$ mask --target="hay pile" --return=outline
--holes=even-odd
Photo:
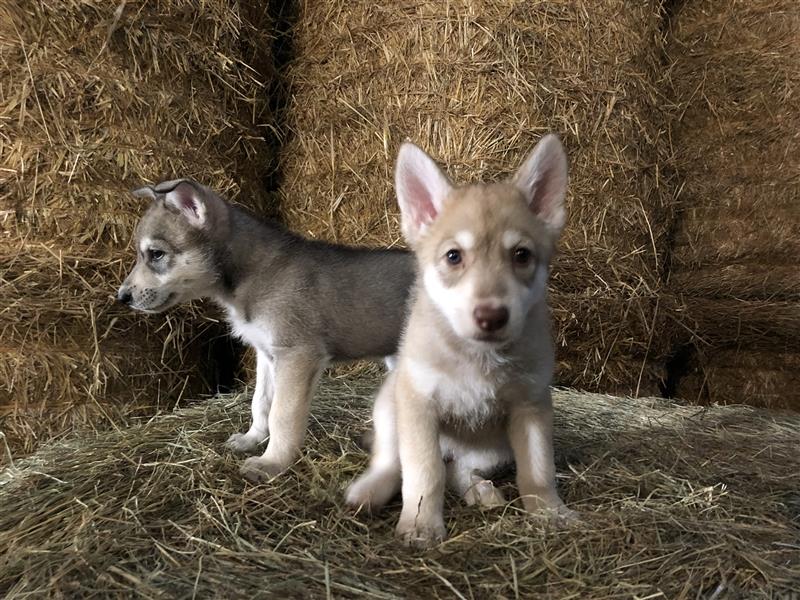
[[[800,430],[799,418],[740,406],[696,408],[658,400],[632,400],[564,391],[556,392],[556,447],[560,489],[567,503],[584,516],[573,529],[557,530],[521,512],[515,503],[489,513],[463,506],[452,496],[445,504],[450,540],[425,554],[398,548],[391,533],[400,508],[397,502],[373,518],[351,516],[342,506],[342,488],[368,460],[351,440],[364,427],[375,382],[325,379],[317,399],[307,454],[289,474],[257,488],[243,482],[237,472],[238,458],[220,452],[227,434],[242,427],[248,411],[241,398],[222,397],[124,430],[52,444],[0,474],[0,594],[12,599],[35,595],[169,598],[214,597],[535,598],[737,598],[788,597],[800,584],[800,498],[796,484],[800,458],[795,449]]]
[[[800,408],[800,376],[796,367],[800,360],[797,344],[800,322],[800,271],[796,266],[800,250],[800,100],[800,6],[794,0],[696,0],[686,3],[675,16],[669,50],[671,79],[676,99],[676,119],[672,126],[677,163],[684,181],[669,283],[684,305],[687,328],[695,333],[683,341],[696,348],[699,365],[678,387],[679,396],[714,401],[741,401],[743,392],[755,404]]]
[[[288,135],[282,153],[283,211],[289,224],[300,232],[320,238],[377,245],[400,243],[392,170],[398,145],[409,136],[445,165],[456,180],[495,179],[510,173],[545,132],[561,133],[571,160],[570,218],[553,279],[553,304],[558,322],[559,381],[591,389],[654,390],[665,337],[657,300],[669,214],[671,187],[660,167],[670,152],[661,128],[657,81],[662,49],[660,2],[612,0],[520,2],[512,0],[375,2],[360,0],[352,2],[301,2],[293,40],[296,56],[286,76],[291,92]]]
[[[204,355],[215,327],[182,318],[185,313],[152,317],[137,316],[114,304],[115,291],[135,257],[129,241],[144,206],[128,192],[143,183],[178,176],[194,177],[259,209],[259,181],[268,157],[262,136],[268,116],[262,94],[270,44],[265,10],[230,0],[187,3],[174,0],[111,2],[96,0],[9,0],[0,7],[0,334],[0,427],[15,448],[30,450],[44,437],[70,428],[72,422],[114,421],[141,408],[173,404],[185,390],[206,388],[200,381],[214,371]]]

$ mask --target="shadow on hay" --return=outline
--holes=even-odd
[[[265,173],[262,181],[265,191],[273,198],[272,211],[268,216],[282,222],[284,212],[280,204],[280,197],[278,193],[282,187],[284,179],[283,169],[279,158],[286,144],[291,140],[292,132],[290,125],[290,107],[292,92],[291,80],[287,75],[287,68],[295,57],[294,29],[300,15],[300,8],[298,0],[269,0],[267,10],[273,22],[274,36],[272,40],[272,77],[265,93],[275,125],[267,129],[265,139],[271,151],[271,162],[269,170]]]
[[[262,48],[251,60],[258,72],[269,74],[263,94],[272,121],[264,130],[266,164],[259,180],[268,201],[260,205],[254,212],[258,217],[283,222],[279,191],[282,186],[284,177],[279,158],[285,144],[291,139],[292,131],[288,125],[290,117],[288,109],[291,97],[291,82],[286,76],[286,68],[295,56],[294,27],[299,15],[299,3],[295,0],[269,0],[265,7],[246,4],[241,7],[255,15],[264,11],[272,29],[269,52]],[[207,359],[214,384],[217,393],[228,393],[233,391],[252,376],[250,365],[253,361],[245,345],[228,334],[226,328],[224,334],[215,336],[207,342]]]

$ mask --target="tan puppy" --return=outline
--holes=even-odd
[[[373,455],[369,469],[348,488],[347,503],[376,509],[391,498],[402,484],[403,509],[396,532],[406,543],[426,546],[444,538],[443,500],[446,482],[470,504],[494,505],[505,502],[501,493],[486,478],[503,465],[516,461],[518,487],[526,510],[550,509],[565,517],[570,514],[556,492],[552,436],[552,402],[549,388],[555,364],[546,291],[550,259],[565,219],[564,199],[567,182],[567,160],[557,136],[544,137],[509,182],[455,187],[429,156],[409,142],[401,147],[396,168],[396,189],[401,210],[403,234],[418,258],[417,279],[407,326],[400,346],[398,368],[388,376],[375,401]]]

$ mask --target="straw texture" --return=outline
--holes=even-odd
[[[191,318],[191,309],[149,319],[114,305],[115,291],[135,257],[129,244],[135,224],[146,205],[130,196],[130,189],[167,178],[194,177],[229,195],[244,199],[255,211],[263,207],[259,180],[268,159],[262,130],[270,117],[262,95],[269,62],[262,49],[270,50],[268,19],[263,9],[252,10],[232,0],[189,4],[170,0],[114,2],[59,0],[8,0],[0,8],[0,335],[0,426],[14,446],[30,450],[42,439],[70,428],[72,423],[118,423],[128,414],[173,405],[185,393],[209,389],[215,367],[208,362],[209,344],[222,330],[211,321]]]
[[[375,380],[325,379],[317,396],[307,454],[285,475],[255,488],[242,481],[236,469],[239,459],[221,451],[226,435],[242,426],[248,412],[242,397],[222,397],[120,431],[70,439],[51,445],[0,473],[0,593],[10,600],[34,595],[169,598],[281,597],[286,598],[675,598],[790,598],[800,579],[798,510],[800,506],[796,485],[800,457],[795,450],[800,428],[798,417],[740,406],[700,408],[649,399],[631,399],[556,391],[556,449],[559,490],[569,505],[583,515],[575,527],[560,530],[522,511],[516,502],[486,513],[448,496],[444,508],[450,540],[426,553],[407,551],[396,544],[392,531],[400,510],[396,501],[376,516],[352,515],[343,506],[342,489],[365,465],[367,458],[353,443],[368,417]],[[511,499],[516,494],[510,472],[497,480]]]
[[[447,2],[422,1],[379,3],[362,0],[351,2],[302,2],[293,38],[297,57],[289,66],[287,80],[292,89],[287,142],[281,154],[283,211],[289,224],[302,233],[321,238],[378,245],[401,244],[392,173],[397,146],[407,137],[419,143],[460,182],[509,176],[543,134],[552,131],[561,134],[571,161],[569,219],[553,274],[553,302],[558,327],[559,381],[592,389],[655,390],[664,337],[653,335],[661,318],[657,304],[673,189],[659,166],[670,155],[661,117],[658,85],[662,45],[660,3],[607,0],[587,2],[486,0]]]
[[[678,207],[675,244],[671,254],[670,288],[683,304],[685,320],[693,334],[683,339],[697,348],[698,374],[687,379],[677,394],[713,402],[735,400],[737,390],[756,405],[800,407],[800,394],[796,385],[797,335],[800,330],[800,271],[797,267],[800,245],[800,6],[789,0],[737,1],[698,0],[684,3],[674,17],[668,50],[675,108],[672,136],[683,187]]]

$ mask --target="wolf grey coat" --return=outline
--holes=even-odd
[[[208,297],[224,308],[234,333],[257,350],[257,380],[252,405],[252,425],[246,433],[235,433],[226,443],[236,451],[251,452],[269,435],[269,443],[263,456],[246,459],[241,472],[255,482],[285,470],[296,459],[305,433],[311,396],[322,370],[332,361],[387,356],[395,353],[404,321],[407,296],[414,279],[415,264],[411,254],[400,250],[375,250],[342,246],[304,239],[275,224],[261,222],[223,200],[211,190],[191,180],[173,180],[137,190],[134,195],[153,199],[150,207],[137,226],[135,239],[138,262],[119,289],[118,298],[133,309],[158,313],[182,302]]]

